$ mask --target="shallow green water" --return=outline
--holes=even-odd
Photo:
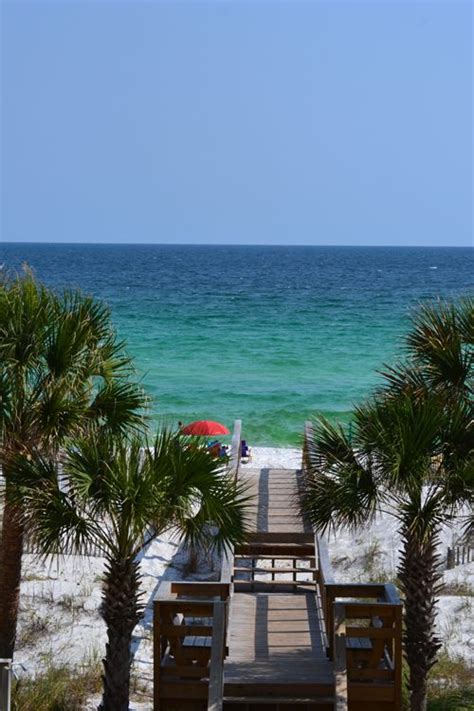
[[[10,245],[2,245],[0,261],[13,268],[27,260],[45,281],[56,286],[77,286],[108,301],[119,331],[136,360],[137,371],[153,400],[152,419],[164,418],[173,423],[195,419],[217,419],[230,426],[237,416],[243,420],[245,437],[254,445],[291,445],[299,441],[305,419],[317,412],[347,421],[353,404],[367,396],[378,380],[376,370],[400,353],[410,313],[418,301],[432,297],[472,293],[473,256],[470,249],[285,247],[214,247],[146,245]]]

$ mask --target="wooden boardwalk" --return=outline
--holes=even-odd
[[[156,600],[154,616],[155,680],[155,711],[345,711],[400,711],[401,704],[401,605],[391,584],[338,584],[334,581],[325,542],[315,536],[308,521],[299,513],[298,502],[304,476],[300,470],[241,468],[238,479],[245,481],[254,499],[250,520],[250,535],[247,543],[236,548],[234,555],[224,561],[220,582],[172,582],[171,593],[176,596]]]
[[[253,593],[236,592],[234,596],[229,633],[229,654],[224,664],[224,680],[226,694],[236,694],[240,685],[260,687],[271,678],[273,686],[304,685],[307,693],[317,684],[327,684],[329,693],[333,682],[332,665],[326,655],[321,619],[314,593],[295,594]]]
[[[230,699],[287,697],[289,690],[300,697],[332,697],[334,684],[332,663],[327,658],[321,608],[318,604],[313,573],[315,561],[308,553],[314,544],[314,535],[310,525],[298,512],[298,500],[302,484],[302,473],[298,470],[245,468],[239,478],[247,484],[254,500],[250,525],[249,545],[237,554],[234,576],[234,590],[228,637],[229,654],[224,663],[224,697]],[[305,552],[304,544],[310,544],[310,548]]]
[[[245,468],[240,471],[239,479],[247,484],[254,501],[250,520],[251,540],[291,542],[304,541],[311,541],[314,535],[310,523],[298,513],[299,496],[303,485],[303,475],[301,470],[275,469],[264,468],[260,469]]]

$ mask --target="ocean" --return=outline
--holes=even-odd
[[[379,369],[403,355],[403,338],[409,326],[410,317],[419,302],[438,297],[455,297],[474,293],[474,250],[466,248],[305,247],[42,244],[0,244],[0,262],[5,270],[18,270],[26,261],[43,281],[54,288],[77,287],[109,304],[118,334],[127,341],[128,352],[134,357],[137,374],[152,400],[152,422],[176,424],[178,420],[215,419],[232,427],[233,419],[243,419],[243,436],[254,446],[298,446],[306,419],[318,413],[347,422],[354,404],[367,397],[380,380]]]

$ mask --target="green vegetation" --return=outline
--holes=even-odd
[[[127,711],[129,704],[132,632],[142,615],[138,554],[154,537],[173,527],[190,547],[201,545],[222,549],[245,538],[246,497],[242,487],[224,474],[221,463],[191,441],[164,430],[150,448],[146,439],[143,413],[145,399],[140,389],[130,381],[131,363],[112,329],[108,310],[97,302],[73,292],[57,295],[36,282],[29,272],[23,277],[5,281],[0,287],[0,460],[6,479],[0,561],[0,657],[13,657],[16,633],[23,535],[27,530],[45,555],[91,542],[103,552],[106,562],[103,578],[103,598],[100,611],[107,628],[108,642],[105,649],[102,711]],[[58,684],[59,696],[63,672],[59,670],[44,677],[44,686]],[[24,633],[29,640],[45,631],[37,619]],[[59,457],[62,465],[61,478],[57,477]]]
[[[37,453],[57,457],[60,448],[77,436],[101,427],[115,434],[142,427],[141,411],[145,402],[141,389],[130,382],[131,364],[113,330],[108,309],[101,304],[76,292],[67,292],[58,296],[36,281],[30,272],[26,272],[24,276],[5,280],[0,285],[0,462],[6,482],[3,498],[2,530],[0,552],[0,657],[9,658],[13,656],[16,634],[23,546],[24,523],[22,502],[15,493],[12,481],[18,461],[31,461]]]
[[[64,545],[78,547],[89,541],[101,549],[106,559],[101,614],[107,626],[108,641],[104,658],[102,711],[127,711],[130,696],[131,634],[143,611],[138,554],[152,538],[173,527],[188,545],[224,548],[245,538],[246,490],[225,475],[219,463],[191,441],[165,429],[149,447],[143,410],[146,400],[140,388],[131,381],[132,365],[112,327],[106,307],[77,293],[53,294],[26,272],[25,276],[0,283],[0,463],[6,479],[0,552],[0,657],[13,657],[16,634],[23,537],[25,531],[34,536],[43,553],[60,553]],[[431,709],[468,709],[473,694],[466,666],[439,653],[441,645],[434,632],[439,574],[436,548],[441,524],[458,516],[462,505],[472,505],[474,497],[473,427],[474,303],[468,300],[455,305],[441,303],[421,309],[407,338],[407,361],[385,370],[385,386],[356,410],[350,438],[344,428],[318,417],[308,447],[308,479],[304,505],[316,528],[366,526],[380,509],[389,509],[397,519],[404,546],[398,576],[406,607],[405,652],[409,670],[410,709],[425,711],[428,696]],[[14,692],[14,709],[75,711],[100,684],[96,668],[80,673],[50,668],[35,680],[17,682]],[[34,618],[22,637],[25,644],[44,632],[43,621]],[[365,565],[375,579],[379,576],[377,547],[367,550]],[[63,467],[60,482],[57,468],[59,456]],[[474,527],[473,514],[466,526]]]
[[[13,480],[24,511],[24,518],[44,553],[60,552],[63,544],[80,547],[87,539],[101,549],[106,560],[104,575],[101,614],[106,624],[108,640],[104,662],[104,693],[101,708],[105,711],[124,711],[128,710],[131,661],[130,645],[133,630],[143,614],[140,589],[141,579],[137,555],[154,537],[173,527],[188,545],[223,548],[244,539],[247,497],[242,486],[222,471],[221,463],[192,441],[164,429],[151,447],[139,437],[127,438],[105,432],[90,433],[87,438],[78,440],[63,452],[63,476],[61,485],[58,480],[54,458],[44,458],[37,452],[31,460],[21,459],[16,463]]]
[[[438,661],[431,671],[428,682],[428,711],[472,711],[474,707],[474,669],[461,657],[454,657],[444,651],[439,656]]]
[[[85,703],[90,696],[99,692],[101,687],[100,667],[96,664],[87,667],[82,671],[71,669],[65,666],[59,667],[50,666],[44,673],[32,679],[21,679],[14,682],[12,694],[12,711],[64,711],[82,711]]]
[[[405,603],[405,622],[404,647],[409,669],[410,708],[414,711],[426,710],[428,674],[436,662],[441,643],[435,636],[436,594],[440,576],[437,551],[438,537],[442,524],[457,517],[463,505],[473,506],[474,498],[474,434],[472,389],[474,370],[474,301],[466,300],[455,305],[440,303],[424,306],[417,315],[407,339],[407,360],[385,371],[385,385],[367,402],[356,408],[350,438],[342,425],[334,425],[321,417],[314,421],[312,436],[308,444],[308,474],[304,505],[316,529],[365,527],[380,510],[388,511],[397,519],[403,544],[398,576]]]

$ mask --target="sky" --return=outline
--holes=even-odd
[[[5,241],[170,243],[472,246],[473,228],[472,2],[460,0],[285,1],[255,0],[226,1],[92,0],[3,0],[1,7],[2,56],[1,113],[1,239]]]

